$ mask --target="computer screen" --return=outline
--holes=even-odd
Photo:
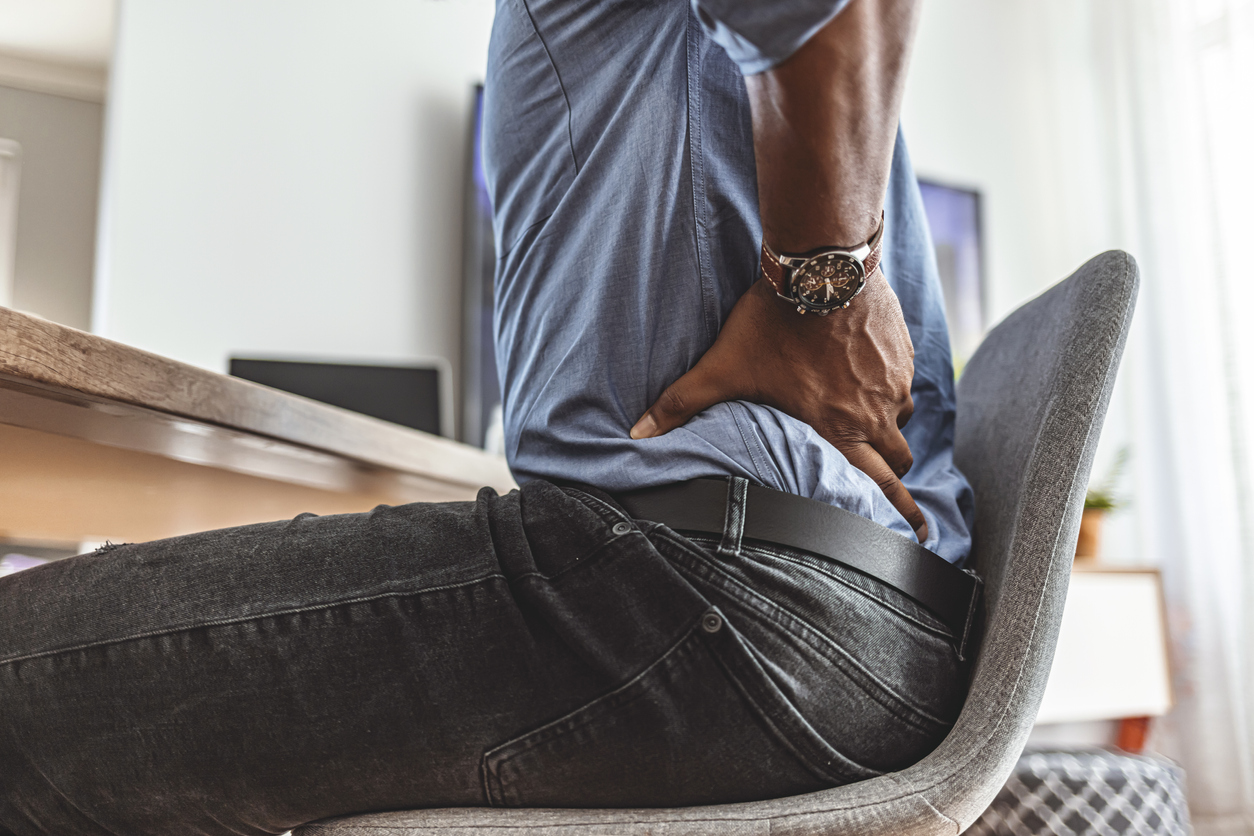
[[[290,360],[231,358],[229,372],[234,376],[432,434],[441,435],[440,383],[438,368],[403,365],[374,365]]]

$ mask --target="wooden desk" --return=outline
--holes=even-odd
[[[289,517],[305,511],[321,514],[362,511],[379,504],[471,499],[483,485],[505,492],[515,486],[504,459],[455,442],[174,361],[25,314],[0,307],[0,540],[72,543],[87,540],[141,541],[196,531]]]

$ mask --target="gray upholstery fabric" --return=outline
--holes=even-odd
[[[976,491],[974,566],[986,579],[986,635],[976,663],[970,694],[954,730],[932,754],[904,771],[814,794],[754,803],[674,809],[608,810],[444,809],[353,816],[309,824],[293,832],[298,836],[465,836],[612,834],[616,836],[806,836],[926,836],[962,833],[987,808],[1014,768],[1035,718],[1052,661],[1092,459],[1131,320],[1138,283],[1137,266],[1127,253],[1109,252],[1092,259],[1069,278],[1019,309],[992,331],[967,366],[958,389],[957,460]]]

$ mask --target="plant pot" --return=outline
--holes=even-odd
[[[1083,510],[1075,556],[1077,560],[1095,560],[1098,556],[1100,549],[1101,531],[1102,525],[1107,513],[1105,509],[1088,508]]]

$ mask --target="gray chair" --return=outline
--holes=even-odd
[[[976,494],[974,567],[985,578],[985,632],[967,701],[953,730],[935,751],[909,769],[854,784],[801,796],[760,802],[675,809],[435,809],[352,816],[312,823],[294,831],[295,836],[610,836],[738,836],[747,835],[952,836],[973,824],[1009,778],[1033,724],[1052,661],[1091,464],[1131,320],[1138,283],[1136,263],[1124,252],[1108,252],[1089,261],[1068,279],[1020,308],[992,331],[967,366],[959,386],[956,455]]]

